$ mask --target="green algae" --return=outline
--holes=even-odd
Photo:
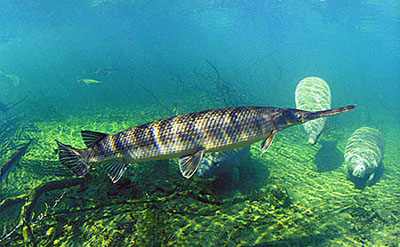
[[[100,166],[89,173],[87,190],[75,188],[66,189],[64,197],[57,207],[48,211],[48,215],[39,221],[39,215],[47,210],[45,205],[52,205],[64,191],[50,192],[40,198],[36,206],[31,225],[39,246],[211,246],[276,246],[301,244],[307,246],[370,246],[375,245],[388,246],[395,245],[399,242],[400,212],[397,207],[400,200],[399,162],[400,158],[396,152],[399,147],[399,135],[395,130],[399,127],[385,123],[386,150],[384,158],[385,172],[375,185],[358,190],[347,177],[342,165],[343,157],[330,158],[333,152],[343,153],[347,138],[356,127],[327,122],[327,128],[316,145],[312,146],[306,143],[305,133],[300,126],[280,132],[267,152],[263,155],[259,149],[259,143],[251,146],[251,159],[257,162],[241,168],[244,175],[239,188],[228,195],[217,193],[215,180],[195,177],[189,181],[181,177],[175,160],[154,163],[130,165],[121,182],[112,184]],[[129,112],[110,110],[101,115],[84,114],[83,118],[69,117],[60,121],[35,122],[36,131],[29,134],[36,140],[21,162],[23,166],[10,174],[10,184],[2,186],[1,199],[25,193],[45,182],[70,178],[72,174],[58,163],[54,151],[56,139],[78,147],[84,147],[79,134],[82,128],[113,133],[144,122],[165,117],[161,112],[154,111],[153,119],[148,113],[151,109]],[[3,236],[15,227],[21,205],[15,205],[1,212],[2,232]],[[275,199],[271,199],[271,187],[277,185],[284,189],[291,201],[282,203]],[[16,234],[3,244],[7,246],[23,244],[22,235]],[[326,164],[330,169],[321,169]],[[244,173],[252,169],[256,172]]]

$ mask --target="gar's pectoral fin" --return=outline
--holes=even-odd
[[[194,154],[182,157],[179,160],[179,166],[181,174],[186,178],[189,178],[193,176],[193,175],[197,170],[203,156],[204,152],[204,150],[200,150],[195,153]]]
[[[114,161],[109,161],[111,162],[106,162],[104,163],[104,167],[107,172],[108,175],[112,181],[114,183],[118,182],[118,181],[126,170],[127,166],[125,163],[122,163]]]
[[[261,146],[261,150],[264,154],[266,152],[269,146],[270,146],[274,139],[275,135],[277,132],[277,130],[272,130],[266,139],[262,142]]]

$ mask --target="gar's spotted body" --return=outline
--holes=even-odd
[[[180,170],[184,177],[190,178],[196,171],[204,153],[211,152],[216,152],[233,149],[249,145],[260,140],[264,140],[261,148],[265,152],[271,143],[277,131],[318,118],[329,116],[354,109],[354,105],[330,110],[315,112],[311,112],[287,108],[267,107],[235,107],[184,114],[151,122],[131,128],[113,135],[89,131],[81,131],[82,136],[87,148],[79,149],[57,142],[59,146],[59,160],[77,175],[84,176],[88,171],[90,166],[99,163],[104,163],[107,171],[113,182],[118,181],[129,163],[140,163],[145,161],[178,158]]]

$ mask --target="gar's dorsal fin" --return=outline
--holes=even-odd
[[[81,133],[82,138],[86,146],[89,147],[97,143],[105,137],[107,136],[107,134],[99,132],[97,132],[86,130],[82,130]]]

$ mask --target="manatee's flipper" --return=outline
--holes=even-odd
[[[375,172],[374,172],[372,173],[371,173],[367,181],[366,180],[366,185],[371,185],[374,181],[375,176]]]
[[[204,153],[204,150],[201,150],[189,156],[181,157],[179,160],[179,166],[181,174],[186,178],[189,178],[193,176],[193,175],[197,170]]]
[[[271,131],[268,137],[262,142],[261,146],[261,150],[264,154],[266,152],[268,148],[271,144],[272,143],[277,132],[277,130],[272,130],[274,131]]]

